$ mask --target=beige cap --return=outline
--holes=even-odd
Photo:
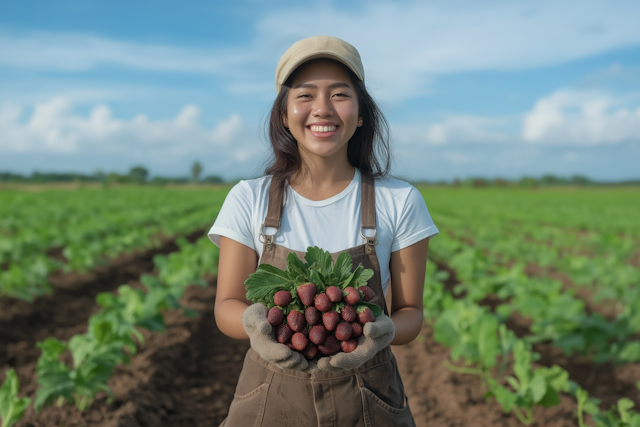
[[[355,47],[348,43],[338,38],[330,36],[319,35],[304,39],[295,43],[282,55],[276,69],[276,90],[279,94],[282,85],[298,66],[312,59],[323,58],[334,59],[342,63],[351,69],[360,80],[364,82],[364,71],[359,53]]]

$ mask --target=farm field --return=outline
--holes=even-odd
[[[419,338],[407,346],[393,347],[417,426],[573,426],[640,426],[640,389],[640,248],[640,192],[636,189],[462,189],[425,187],[420,189],[441,234],[431,241],[424,295],[425,321]],[[31,193],[0,191],[0,275],[0,382],[14,370],[18,381],[17,396],[11,398],[14,419],[22,406],[27,408],[16,426],[207,426],[220,424],[232,399],[248,342],[230,339],[217,331],[213,313],[216,291],[217,249],[205,236],[229,189],[148,189],[140,188]],[[34,265],[45,265],[37,273],[7,273],[30,269]],[[108,240],[84,256],[81,248]]]

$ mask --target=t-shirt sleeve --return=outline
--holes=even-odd
[[[227,195],[216,219],[208,234],[209,238],[216,246],[220,247],[220,236],[224,236],[239,242],[255,250],[251,225],[253,201],[253,194],[249,185],[243,181],[239,181],[230,191]]]
[[[409,246],[421,240],[438,234],[439,232],[431,217],[423,197],[415,187],[411,186],[408,196],[398,219],[395,235],[391,247],[391,253]]]

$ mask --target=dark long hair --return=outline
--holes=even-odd
[[[364,125],[357,127],[353,136],[348,142],[347,154],[349,163],[359,169],[360,173],[374,179],[389,176],[391,157],[389,142],[389,128],[388,123],[378,106],[367,90],[363,82],[347,67],[336,61],[347,71],[356,91],[359,107],[359,114],[362,118]],[[296,74],[295,71],[283,85],[273,104],[268,120],[268,133],[273,151],[265,169],[265,175],[272,175],[272,184],[281,187],[295,175],[304,171],[308,172],[308,167],[304,162],[299,152],[297,141],[284,125],[283,120],[286,114],[288,93]]]

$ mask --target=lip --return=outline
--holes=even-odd
[[[339,128],[339,126],[334,123],[328,122],[319,122],[315,123],[312,123],[307,126],[306,127],[312,135],[318,138],[329,138],[335,134]],[[335,131],[327,132],[319,132],[313,131],[309,128],[312,126],[336,126],[336,130]]]

